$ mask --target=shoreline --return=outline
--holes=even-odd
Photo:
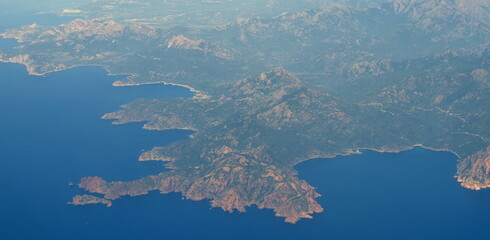
[[[454,154],[459,160],[463,159],[457,153],[449,149],[440,149],[429,147],[427,147],[421,144],[415,144],[413,145],[405,148],[389,150],[390,149],[385,149],[367,148],[349,149],[349,151],[345,153],[341,153],[328,155],[320,155],[308,157],[298,161],[294,164],[292,165],[293,167],[303,162],[305,162],[314,159],[331,159],[343,156],[358,155],[363,154],[363,152],[361,151],[367,150],[376,152],[381,153],[399,153],[405,151],[409,151],[415,149],[415,147],[420,147],[424,149],[439,152],[448,152]]]
[[[116,81],[112,83],[112,86],[118,87],[137,86],[146,85],[159,84],[175,86],[182,87],[187,89],[195,95],[191,98],[198,99],[207,99],[211,97],[204,92],[202,91],[187,85],[183,84],[174,83],[163,81],[146,82],[136,83],[125,83],[120,81]]]
[[[464,159],[461,156],[452,150],[448,149],[441,149],[424,146],[423,144],[415,144],[409,147],[397,149],[381,149],[369,148],[349,149],[349,151],[345,153],[336,154],[328,155],[323,155],[312,156],[301,160],[292,165],[293,169],[295,169],[297,176],[299,173],[295,167],[297,165],[304,162],[315,159],[334,159],[338,157],[344,156],[348,156],[356,154],[363,154],[362,151],[366,150],[373,151],[379,153],[398,153],[412,150],[416,147],[420,147],[427,150],[438,152],[447,152],[453,154],[457,157],[458,162],[462,160]],[[486,190],[484,189],[490,188],[490,183],[482,183],[474,181],[462,179],[462,177],[456,173],[453,177],[459,183],[462,188],[475,191]],[[460,165],[457,162],[456,166]]]
[[[28,75],[37,76],[44,76],[51,73],[59,72],[72,69],[79,67],[100,67],[105,71],[108,76],[122,76],[126,79],[130,77],[135,75],[131,73],[115,73],[111,71],[109,65],[97,64],[80,64],[67,67],[66,66],[60,69],[53,70],[42,72],[42,73],[34,71],[32,66],[27,63],[12,61],[4,59],[0,57],[0,62],[5,63],[10,63],[23,65]],[[143,82],[139,83],[133,83],[127,82],[125,83],[119,80],[112,82],[112,86],[116,87],[135,86],[157,84],[161,84],[168,85],[177,86],[189,89],[190,92],[196,93],[194,97],[200,95],[204,97],[210,97],[204,93],[204,92],[190,86],[182,84],[166,82],[166,81]]]

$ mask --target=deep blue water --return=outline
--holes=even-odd
[[[450,153],[416,149],[396,154],[380,153],[366,151],[363,155],[311,160],[297,166],[300,176],[314,186],[324,196],[318,199],[325,209],[324,213],[314,215],[314,219],[301,221],[294,225],[284,223],[282,219],[274,217],[271,210],[247,209],[247,213],[226,213],[218,209],[210,209],[207,201],[195,202],[181,199],[179,194],[161,195],[155,192],[145,196],[116,200],[111,208],[103,206],[70,206],[65,203],[81,190],[67,185],[69,181],[77,182],[81,177],[98,175],[110,180],[129,180],[163,171],[161,164],[136,162],[141,150],[188,138],[189,131],[149,131],[141,129],[141,124],[114,125],[100,118],[104,113],[118,110],[118,106],[137,98],[190,97],[191,93],[182,87],[151,85],[135,87],[112,87],[111,83],[121,77],[109,76],[100,68],[85,67],[49,74],[45,77],[27,76],[23,66],[1,63],[0,68],[0,239],[231,239],[486,239],[490,216],[490,191],[472,191],[461,188],[454,179],[456,157]]]

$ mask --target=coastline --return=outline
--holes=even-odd
[[[120,81],[116,81],[111,84],[116,87],[137,86],[146,85],[159,84],[175,86],[186,88],[190,91],[194,93],[194,99],[207,99],[211,97],[204,92],[187,85],[162,81],[145,82],[137,83],[131,83],[127,82],[125,83]]]
[[[29,75],[39,76],[43,76],[50,73],[59,72],[79,67],[102,67],[108,76],[125,76],[126,81],[127,79],[136,74],[128,73],[116,73],[110,70],[110,66],[101,64],[80,64],[71,66],[59,65],[53,70],[42,72],[36,72],[35,70],[36,66],[29,62],[29,55],[20,55],[15,59],[5,59],[0,56],[0,62],[9,63],[14,63],[23,65]],[[342,153],[323,155],[313,155],[303,159],[299,159],[291,166],[293,167],[298,164],[305,161],[316,158],[334,158],[340,156],[346,156],[354,154],[362,154],[361,150],[368,150],[383,153],[397,153],[414,149],[415,147],[419,147],[433,151],[444,151],[452,153],[460,160],[462,160],[461,156],[453,150],[428,147],[421,144],[415,144],[413,145],[404,147],[389,149],[391,148],[366,148],[350,149]],[[203,92],[187,85],[167,82],[163,81],[141,82],[137,83],[133,82],[114,81],[111,85],[117,87],[130,86],[134,86],[156,84],[162,84],[183,87],[188,89],[195,94],[193,98],[198,99],[205,99],[210,97]],[[462,187],[474,190],[479,190],[490,187],[490,185],[481,184],[474,181],[467,181],[456,175],[455,177]],[[150,128],[144,126],[143,128],[149,130],[158,130]]]
[[[400,152],[413,150],[416,147],[421,147],[421,148],[433,151],[442,152],[448,152],[454,154],[459,160],[463,159],[457,153],[449,149],[439,149],[435,148],[427,147],[421,144],[414,144],[413,146],[397,149],[385,149],[367,148],[349,149],[347,152],[343,153],[334,154],[328,155],[316,155],[305,158],[293,164],[293,167],[303,162],[314,159],[331,159],[342,156],[346,156],[362,154],[364,153],[361,151],[367,150],[376,152],[381,153],[400,153]]]
[[[110,66],[101,64],[79,64],[71,66],[64,66],[58,69],[42,72],[38,72],[34,70],[35,68],[26,62],[14,61],[2,58],[0,54],[0,62],[6,63],[10,63],[19,64],[24,66],[28,74],[34,76],[44,76],[51,73],[59,72],[72,69],[79,67],[100,67],[106,72],[108,76],[124,76],[126,79],[135,75],[132,73],[115,73],[110,70]],[[116,87],[135,86],[157,84],[161,84],[168,85],[177,86],[189,89],[190,92],[196,93],[194,97],[203,98],[209,98],[209,96],[204,92],[187,85],[167,82],[162,80],[162,81],[145,82],[137,83],[124,82],[117,80],[112,83],[112,86]]]
[[[309,157],[299,161],[293,165],[293,169],[297,164],[310,160],[315,159],[333,159],[340,156],[349,156],[355,154],[362,154],[362,150],[367,150],[376,152],[381,153],[399,153],[404,151],[408,151],[412,150],[416,147],[420,147],[431,151],[442,152],[447,152],[453,154],[457,157],[457,163],[456,167],[459,168],[462,161],[472,157],[471,155],[463,159],[459,154],[452,150],[448,149],[442,149],[424,146],[423,144],[415,144],[411,146],[403,148],[395,149],[385,149],[367,148],[351,149],[345,153],[342,153],[330,155],[317,155]],[[453,177],[463,188],[476,191],[483,190],[490,187],[490,181],[487,179],[480,181],[470,178],[465,178],[457,172]]]

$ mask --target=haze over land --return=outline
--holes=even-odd
[[[79,186],[89,192],[104,194],[104,199],[86,195],[74,197],[74,204],[105,203],[125,195],[137,196],[158,189],[161,193],[180,192],[187,198],[195,200],[211,199],[212,205],[230,211],[244,211],[246,206],[256,205],[260,208],[269,208],[291,223],[324,210],[315,200],[319,195],[312,186],[297,177],[295,165],[308,159],[354,153],[360,149],[395,152],[421,145],[429,149],[451,151],[461,159],[456,174],[464,187],[478,189],[490,187],[490,131],[489,127],[490,87],[490,3],[486,1],[446,0],[344,1],[232,1],[226,2],[192,1],[139,1],[107,0],[54,9],[59,14],[81,18],[59,26],[30,25],[4,32],[2,37],[15,39],[23,45],[11,51],[0,51],[0,61],[24,64],[29,73],[39,75],[85,65],[103,66],[112,74],[129,75],[126,79],[113,83],[118,86],[157,83],[169,83],[187,86],[197,93],[193,99],[139,99],[122,106],[120,111],[104,115],[103,119],[114,119],[114,123],[145,122],[144,128],[154,130],[187,129],[196,131],[191,139],[155,148],[142,154],[139,161],[165,161],[170,171],[128,182],[108,182],[99,177],[83,178]]]

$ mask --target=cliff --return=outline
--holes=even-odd
[[[458,167],[458,174],[457,172],[458,180],[462,186],[471,189],[478,190],[490,187],[490,146],[477,152],[462,160]]]

